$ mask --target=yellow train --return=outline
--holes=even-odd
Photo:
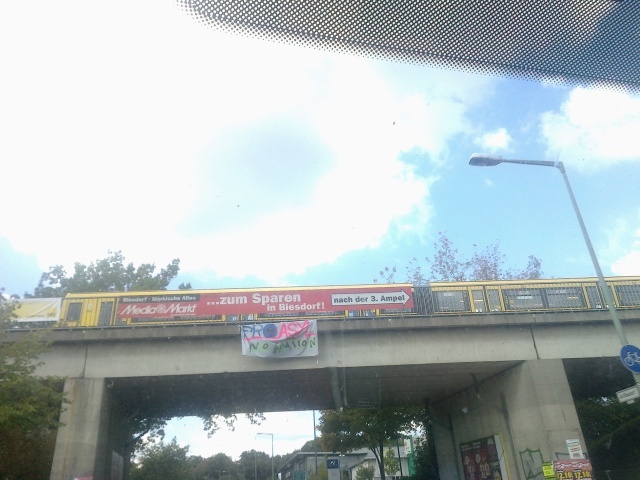
[[[587,310],[607,308],[596,278],[447,282],[433,282],[427,285],[400,284],[265,288],[135,292],[87,293],[72,293],[61,299],[23,299],[17,311],[18,322],[25,326],[49,324],[64,328],[217,322],[238,322],[277,321],[303,317],[308,318],[339,318],[396,315],[434,315],[539,311]],[[640,308],[640,277],[610,277],[605,279],[618,309]]]

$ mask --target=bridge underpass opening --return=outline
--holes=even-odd
[[[502,376],[524,362],[488,362],[481,364],[412,365],[379,367],[234,373],[138,378],[124,378],[109,380],[109,388],[122,407],[134,407],[149,415],[184,417],[222,413],[287,412],[331,409],[345,407],[357,408],[384,407],[447,403],[449,397],[462,394],[471,397],[478,395],[478,401],[471,409],[485,408],[490,403],[488,411],[495,414],[501,407],[497,402],[488,402],[478,393],[496,378]],[[565,360],[566,369],[573,392],[586,388],[593,392],[598,388],[603,395],[607,394],[606,380],[598,379],[585,386],[585,381],[596,371],[617,371],[621,366],[619,360],[615,358]],[[313,427],[309,422],[302,426],[310,440],[313,435]],[[248,452],[256,442],[254,433],[251,438],[247,437]],[[283,453],[288,453],[303,446],[303,442]],[[255,432],[261,431],[261,426],[255,425]],[[225,451],[213,451],[212,455]]]
[[[442,401],[453,394],[473,387],[475,383],[494,377],[522,361],[456,364],[414,365],[272,371],[153,377],[139,377],[107,379],[107,387],[120,411],[120,417],[152,418],[157,417],[172,417],[167,431],[185,431],[176,425],[188,425],[191,432],[178,440],[181,445],[186,445],[185,438],[197,438],[194,453],[204,457],[222,453],[229,455],[227,445],[216,451],[212,445],[218,442],[217,438],[227,435],[223,429],[206,439],[201,417],[218,414],[239,414],[239,424],[243,422],[242,413],[297,412],[346,408],[402,407]],[[255,441],[255,433],[265,428],[255,424],[251,429],[252,433],[246,434],[244,451],[250,451]],[[314,424],[305,423],[294,428],[303,431],[312,440]],[[305,440],[282,453],[290,453],[304,445]]]
[[[517,365],[520,361],[471,363],[311,369],[313,370],[283,370],[155,377],[108,378],[108,386],[122,408],[152,415],[159,414],[176,417],[221,413],[229,414],[238,413],[270,412],[359,408],[397,407],[438,402]]]

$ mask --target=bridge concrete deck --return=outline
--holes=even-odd
[[[44,363],[37,373],[75,378],[107,378],[115,394],[126,404],[134,400],[139,408],[169,411],[176,415],[193,414],[214,404],[219,411],[239,412],[320,409],[363,406],[390,406],[439,401],[527,360],[603,357],[617,357],[620,346],[606,311],[420,316],[324,320],[318,322],[319,352],[318,357],[271,359],[241,356],[239,325],[218,324],[72,329],[58,329],[51,333],[52,348],[42,358]],[[630,341],[640,344],[640,323],[638,311],[619,311]]]
[[[561,359],[616,357],[621,349],[607,311],[580,312],[419,316],[325,320],[318,322],[318,357],[276,359],[242,356],[239,325],[213,324],[55,330],[50,333],[51,347],[43,356],[37,374],[66,376],[65,391],[72,401],[60,417],[64,425],[58,433],[51,480],[91,475],[97,480],[119,476],[134,418],[209,414],[429,404],[446,425],[437,432],[438,460],[443,478],[460,478],[457,444],[499,432],[507,436],[512,476],[523,472],[516,455],[524,449],[538,449],[547,456],[563,448],[565,438],[583,438]],[[630,342],[640,344],[640,322],[638,311],[619,311]],[[9,340],[25,333],[15,331],[9,333]]]

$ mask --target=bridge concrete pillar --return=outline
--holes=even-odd
[[[70,403],[64,405],[60,418],[62,425],[58,430],[50,480],[69,480],[80,479],[89,477],[95,480],[103,480],[106,469],[106,457],[109,417],[108,398],[105,379],[72,379],[65,380],[64,390],[66,397]]]
[[[462,460],[461,447],[477,440],[493,438],[498,435],[505,461],[504,465],[511,480],[527,480],[542,477],[542,463],[569,457],[566,440],[578,439],[586,455],[584,440],[562,360],[532,360],[523,363],[495,377],[485,380],[445,401],[432,406],[434,417],[434,432],[441,480],[464,480],[466,467]],[[471,463],[475,460],[473,453]]]

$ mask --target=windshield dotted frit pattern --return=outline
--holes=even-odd
[[[640,1],[591,0],[531,0],[425,0],[419,1],[325,0],[321,1],[277,0],[177,0],[181,7],[205,25],[248,36],[365,56],[501,75],[589,86],[605,86],[630,91],[640,91]]]

